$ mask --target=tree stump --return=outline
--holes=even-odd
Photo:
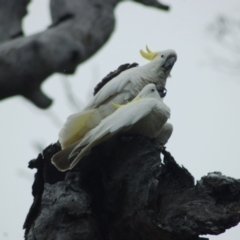
[[[216,235],[222,233],[227,229],[237,225],[240,220],[240,181],[223,175],[218,172],[210,173],[202,178],[195,184],[193,176],[183,167],[179,166],[171,155],[154,139],[150,139],[140,135],[124,135],[118,137],[117,146],[113,151],[109,152],[106,144],[95,147],[90,155],[84,158],[73,170],[63,173],[57,171],[50,161],[53,154],[61,149],[58,143],[49,146],[34,160],[30,161],[29,167],[37,169],[33,186],[34,201],[24,224],[26,240],[51,240],[55,239],[62,240],[86,239],[91,240],[193,240],[207,239],[198,236],[206,234],[212,234]],[[163,160],[161,160],[160,152],[164,155]]]

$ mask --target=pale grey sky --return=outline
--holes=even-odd
[[[69,81],[76,96],[83,104],[87,102],[95,84],[108,73],[124,63],[137,62],[142,65],[148,62],[139,55],[139,50],[147,45],[154,51],[172,48],[178,53],[178,60],[167,83],[168,94],[165,101],[172,111],[170,122],[174,125],[174,131],[166,149],[171,152],[179,164],[183,165],[192,173],[196,180],[212,171],[220,171],[226,175],[239,178],[240,158],[240,125],[240,83],[238,75],[230,74],[215,68],[211,61],[213,53],[222,53],[222,49],[209,35],[206,30],[207,26],[220,14],[237,17],[240,9],[240,2],[236,0],[221,1],[217,0],[208,1],[186,0],[166,0],[172,7],[171,12],[163,12],[128,1],[121,3],[116,10],[116,30],[106,45],[96,54],[78,68],[74,76],[68,76],[65,80],[59,73],[51,77],[43,86],[44,91],[56,100],[49,110],[44,111],[38,109],[19,96],[0,102],[1,122],[0,128],[1,136],[0,143],[2,147],[0,157],[3,166],[0,170],[2,196],[0,210],[0,239],[14,240],[23,238],[22,226],[29,208],[32,203],[31,188],[34,171],[27,169],[28,161],[36,157],[38,153],[33,146],[33,142],[39,142],[46,146],[57,140],[61,124],[55,124],[47,115],[55,116],[63,123],[68,116],[75,111],[67,103],[64,90],[63,81]],[[29,7],[29,14],[24,21],[24,29],[28,35],[43,30],[50,24],[50,20],[47,0],[34,0]],[[227,240],[239,240],[240,227],[238,226],[217,237],[210,236],[210,239]]]

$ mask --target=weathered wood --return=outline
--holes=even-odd
[[[28,234],[28,240],[43,239],[53,240],[58,239],[82,239],[80,240],[89,239],[100,239],[100,235],[99,230],[98,223],[95,217],[90,208],[90,199],[87,193],[84,192],[79,186],[79,180],[71,178],[71,182],[65,181],[60,181],[53,185],[46,183],[44,189],[41,201],[41,209],[39,215],[35,221],[33,226],[30,230]]]
[[[0,0],[0,43],[23,35],[23,31],[21,26],[23,17],[26,15],[27,11],[26,9],[28,4],[29,4],[30,0],[10,0],[4,1],[6,0]]]
[[[0,46],[0,100],[16,95],[22,95],[40,108],[48,108],[53,101],[41,91],[41,85],[45,79],[54,73],[73,74],[77,66],[98,51],[107,41],[113,32],[115,23],[114,12],[115,7],[121,0],[106,0],[102,1],[96,0],[51,0],[50,5],[52,20],[52,24],[47,30],[31,36],[21,36],[20,19],[24,16],[26,7],[28,0],[20,0],[16,5],[16,9],[10,14],[12,8],[13,0],[7,4],[2,0],[0,2],[0,13],[8,10],[0,17],[0,22],[10,21],[6,27],[0,27],[0,35],[3,34],[2,40],[6,40],[18,36],[18,38],[3,42]],[[142,4],[159,8],[156,0],[150,1],[139,0]],[[11,18],[16,12],[16,17]],[[6,30],[8,27],[13,29]]]
[[[38,239],[74,239],[145,240],[200,240],[199,235],[208,234],[219,234],[236,225],[240,220],[240,180],[224,176],[220,173],[210,173],[195,184],[193,176],[184,167],[180,167],[169,153],[162,149],[161,145],[153,139],[147,139],[140,135],[122,135],[117,141],[117,147],[110,152],[106,144],[96,147],[90,155],[84,158],[73,170],[66,173],[57,172],[49,163],[52,155],[59,150],[59,146],[55,144],[47,148],[42,157],[32,161],[32,167],[38,168],[35,181],[41,182],[41,191],[36,195],[37,185],[33,186],[34,199],[37,195],[41,200],[31,208],[25,224],[27,240]],[[164,156],[163,162],[160,158],[160,150]]]

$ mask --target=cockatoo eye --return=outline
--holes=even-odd
[[[156,89],[151,89],[151,92],[154,92],[155,90]]]
[[[161,58],[165,58],[165,55],[161,55]]]

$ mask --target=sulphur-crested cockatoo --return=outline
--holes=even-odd
[[[156,137],[162,129],[170,116],[170,109],[161,99],[154,84],[147,84],[132,101],[125,105],[120,105],[113,103],[111,104],[118,110],[102,120],[98,126],[91,130],[80,140],[76,142],[54,155],[51,162],[61,171],[65,171],[74,167],[84,156],[88,155],[93,147],[111,138],[116,137],[120,133],[124,132],[139,133],[151,137]]]
[[[143,87],[150,83],[154,83],[158,88],[165,87],[167,78],[177,58],[176,52],[173,50],[167,50],[159,52],[151,52],[146,46],[147,52],[140,51],[141,55],[151,62],[143,66],[131,68],[124,71],[115,77],[100,89],[94,97],[82,112],[70,116],[59,134],[59,139],[62,149],[66,148],[83,137],[90,130],[97,126],[104,118],[113,113],[116,109],[111,102],[118,104],[124,104],[131,100],[141,91]]]

